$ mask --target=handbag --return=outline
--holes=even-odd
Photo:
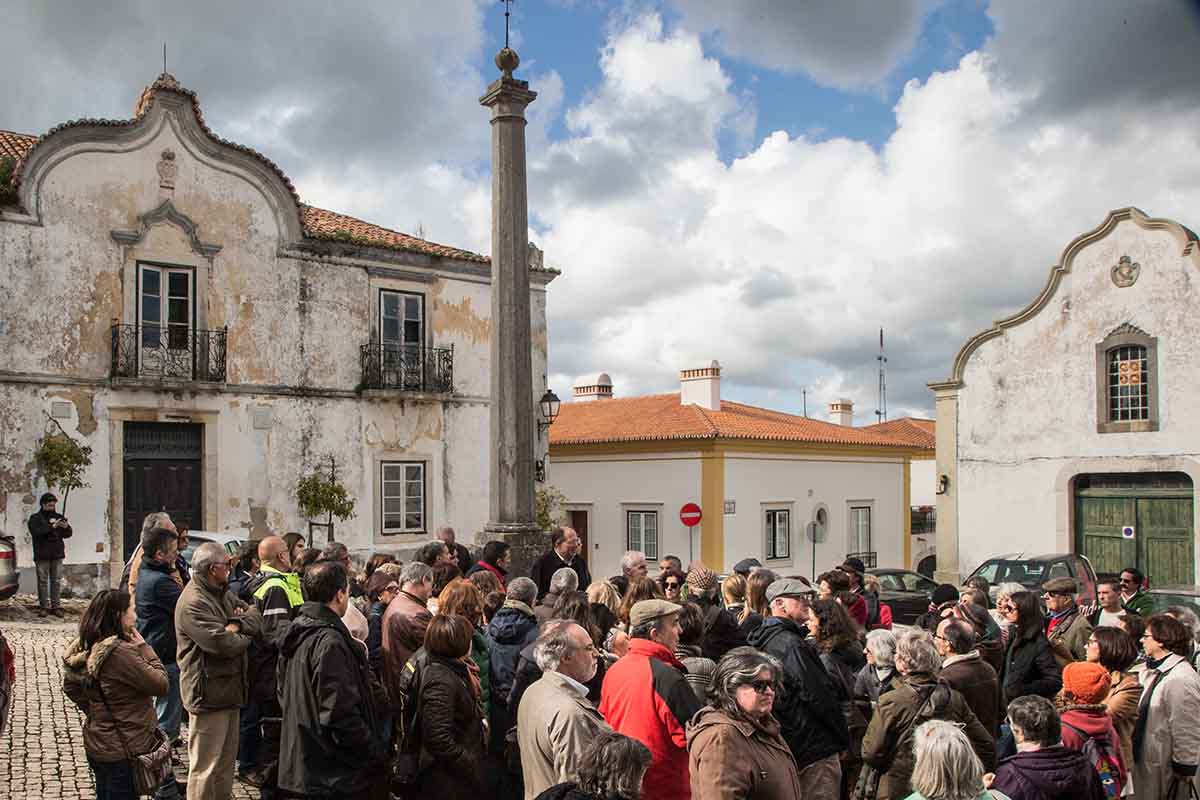
[[[155,727],[156,744],[147,752],[136,755],[132,754],[126,737],[115,717],[105,695],[98,674],[95,683],[103,704],[114,722],[114,726],[129,762],[136,792],[140,795],[153,795],[172,772],[171,761],[171,742],[160,728]]]
[[[1199,796],[1193,778],[1185,777],[1173,773],[1172,777],[1165,794],[1163,796],[1163,800],[1196,800]],[[1179,793],[1181,783],[1186,783],[1188,787],[1188,791],[1180,798]]]

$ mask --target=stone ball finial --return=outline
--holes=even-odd
[[[516,51],[506,46],[498,52],[495,58],[495,64],[507,77],[511,77],[514,70],[519,66],[520,60]]]

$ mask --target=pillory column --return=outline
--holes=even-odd
[[[490,515],[485,531],[487,538],[508,541],[513,547],[513,572],[523,574],[528,567],[526,547],[541,550],[534,512],[534,442],[535,426],[532,381],[530,292],[528,268],[528,219],[526,186],[525,107],[537,97],[525,81],[512,77],[520,58],[507,46],[498,53],[494,62],[502,71],[501,77],[491,84],[479,102],[491,109],[492,195],[491,405],[490,410]]]

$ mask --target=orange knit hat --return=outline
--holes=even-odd
[[[1065,666],[1062,673],[1063,693],[1079,704],[1100,704],[1108,694],[1110,687],[1110,679],[1108,671],[1098,663],[1090,662],[1074,662]]]

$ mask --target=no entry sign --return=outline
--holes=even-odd
[[[693,527],[699,524],[702,518],[701,508],[696,503],[686,503],[680,510],[680,518],[683,524],[688,527]]]

